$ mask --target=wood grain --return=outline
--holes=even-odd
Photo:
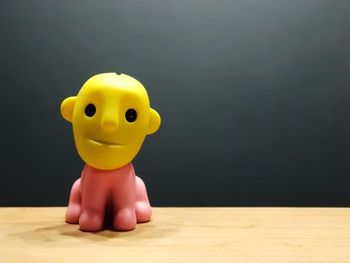
[[[137,262],[312,262],[350,262],[350,209],[344,208],[154,208],[153,220],[149,223],[138,225],[136,230],[128,232],[116,232],[107,230],[96,233],[88,233],[79,231],[78,226],[64,223],[63,216],[66,208],[0,208],[0,262]]]

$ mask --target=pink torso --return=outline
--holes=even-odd
[[[135,176],[134,168],[133,167],[131,163],[129,163],[123,166],[123,167],[111,170],[102,170],[94,168],[85,163],[85,165],[82,172],[82,181],[84,177],[85,178],[89,178],[85,180],[90,180],[103,181],[103,182],[108,184],[108,182],[117,182],[121,183],[125,182],[131,177]]]
[[[75,224],[79,223],[81,230],[88,231],[97,231],[102,229],[104,220],[111,220],[113,227],[117,230],[130,230],[135,228],[137,222],[146,222],[150,220],[151,216],[151,208],[148,198],[146,188],[142,180],[136,176],[133,166],[130,163],[122,167],[114,170],[100,170],[92,167],[86,164],[82,172],[81,178],[76,181],[72,187],[68,208],[66,214],[66,222]]]
[[[122,167],[114,170],[100,170],[92,167],[86,164],[83,170],[81,179],[82,201],[82,207],[105,208],[109,205],[116,209],[119,209],[123,207],[133,207],[135,203],[135,174],[134,169],[131,163],[130,163]]]

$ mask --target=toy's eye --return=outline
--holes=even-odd
[[[96,109],[95,105],[90,103],[90,104],[87,105],[85,109],[85,115],[89,117],[91,117],[95,115]]]
[[[136,121],[137,117],[137,113],[136,110],[132,109],[128,109],[125,114],[125,117],[128,122],[132,122]]]

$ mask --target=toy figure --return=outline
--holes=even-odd
[[[128,75],[112,73],[103,73],[92,77],[82,87],[77,96],[66,98],[61,105],[61,113],[66,120],[72,123],[74,138],[77,150],[80,156],[86,163],[81,176],[72,186],[66,217],[66,222],[74,224],[79,223],[80,229],[84,231],[97,231],[102,230],[105,220],[110,221],[114,229],[124,231],[135,229],[137,223],[149,221],[151,216],[151,208],[144,183],[140,178],[136,176],[131,162],[139,151],[146,136],[157,131],[161,121],[159,114],[151,108],[147,92],[141,83]]]

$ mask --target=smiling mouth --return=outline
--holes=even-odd
[[[107,141],[102,140],[98,140],[89,138],[88,140],[94,143],[94,144],[108,146],[122,146],[122,144],[119,144]]]

